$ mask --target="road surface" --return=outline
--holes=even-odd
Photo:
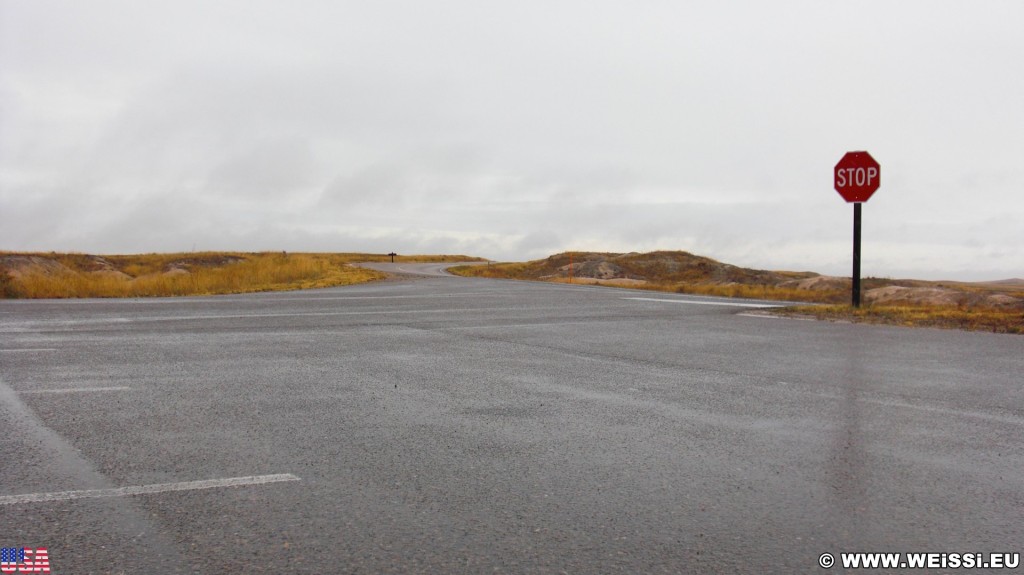
[[[369,263],[358,264],[363,267],[398,275],[402,277],[414,276],[419,277],[451,277],[452,275],[445,270],[455,264],[449,263]],[[479,262],[468,262],[472,265],[483,265]]]
[[[48,549],[53,573],[828,573],[817,565],[823,552],[1019,552],[1024,548],[1024,337],[775,319],[750,315],[752,302],[595,287],[445,277],[436,266],[395,265],[399,272],[429,274],[416,281],[394,281],[312,291],[195,298],[0,302],[0,545]]]

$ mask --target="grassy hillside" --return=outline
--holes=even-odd
[[[785,315],[800,315],[835,321],[864,322],[991,331],[1005,333],[1024,333],[1024,282],[1009,280],[978,284],[866,278],[862,281],[863,305],[859,310],[850,307],[851,282],[849,278],[828,277],[809,272],[786,272],[742,268],[685,252],[620,253],[572,252],[528,262],[456,267],[449,271],[464,276],[580,283],[680,293],[832,304],[821,306],[788,308],[779,312]]]
[[[354,262],[390,261],[389,256],[372,254],[321,254],[276,252],[254,253],[224,253],[218,252],[166,254],[117,255],[102,256],[82,254],[6,253],[0,253],[0,296],[8,298],[130,297],[202,295],[331,287],[382,279],[385,274],[349,265]],[[438,255],[434,256],[398,256],[395,261],[422,262],[471,261],[478,259],[465,256]]]
[[[810,272],[784,272],[743,268],[682,251],[658,251],[660,252],[617,254],[613,253],[577,252],[556,254],[544,259],[521,263],[505,263],[486,266],[468,266],[452,268],[451,272],[464,276],[588,283],[612,286],[708,295],[822,302],[840,302],[844,294],[839,287],[815,289],[797,289],[792,283],[818,276]]]
[[[857,308],[847,305],[801,306],[772,310],[771,314],[792,317],[805,317],[836,322],[867,323],[915,327],[928,327],[999,333],[1024,334],[1024,313],[1019,309],[996,308],[985,306],[957,306],[918,304],[914,305],[870,304]]]

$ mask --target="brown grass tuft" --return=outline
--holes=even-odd
[[[625,277],[641,278],[633,280],[601,280],[585,277],[584,282],[601,286],[727,297],[817,303],[826,305],[785,308],[778,312],[785,315],[804,315],[827,320],[960,329],[1004,333],[1024,333],[1024,312],[1018,299],[1023,295],[1019,291],[999,290],[1003,295],[994,294],[995,288],[984,289],[968,284],[945,286],[931,282],[864,278],[864,291],[881,288],[871,295],[882,301],[873,303],[866,298],[864,306],[858,309],[844,304],[850,300],[850,279],[829,278],[804,272],[767,272],[738,268],[682,252],[659,254],[574,254],[580,270],[586,269],[586,262],[613,257]],[[545,260],[449,268],[450,272],[463,276],[567,282],[568,254],[558,254]],[[899,301],[886,302],[878,296],[915,296],[919,301],[907,297]],[[912,293],[904,288],[917,287]]]
[[[349,265],[353,261],[385,258],[381,256],[353,254],[221,253],[209,253],[96,256],[80,254],[0,254],[0,297],[41,298],[132,297],[202,295],[331,287],[382,279],[385,274]],[[3,267],[4,260],[20,264],[16,274]]]
[[[901,305],[865,305],[859,308],[854,308],[850,305],[827,305],[825,306],[797,306],[772,310],[771,313],[789,316],[809,316],[821,320],[906,326],[911,327],[928,327],[974,331],[987,331],[995,333],[1024,334],[1024,311],[979,307],[920,305],[911,306]]]
[[[85,298],[205,295],[331,287],[383,279],[386,274],[349,265],[358,262],[384,262],[392,259],[385,254],[264,252],[260,253],[209,252],[166,254],[107,255],[41,253],[25,254],[0,252],[0,298]],[[486,261],[481,258],[458,255],[411,255],[395,257],[396,262],[431,262]]]

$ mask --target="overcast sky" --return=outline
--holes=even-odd
[[[832,168],[847,150],[868,150],[882,165],[882,187],[864,207],[863,275],[976,280],[1024,276],[1024,1],[899,1],[467,0],[279,1],[257,0],[0,0],[0,249],[121,253],[204,250],[462,253],[502,260],[528,260],[567,250],[638,251],[682,249],[738,265],[850,275],[852,208],[833,189]]]

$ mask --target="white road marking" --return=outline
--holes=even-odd
[[[762,314],[756,313],[739,313],[737,316],[772,319],[785,319],[799,321],[818,321],[813,317],[806,317],[782,315],[774,315],[766,313]]]
[[[450,327],[444,327],[434,328],[438,331],[480,330],[518,328],[523,327],[530,328],[552,326],[583,325],[592,325],[596,322],[590,321],[538,321],[540,322],[528,323],[500,324],[490,325],[477,325]]]
[[[292,474],[276,474],[272,475],[252,476],[160,484],[155,484],[117,488],[30,494],[0,496],[0,505],[11,505],[52,501],[63,501],[90,498],[118,497],[181,491],[256,485],[290,481],[300,481],[300,478]]]
[[[424,310],[391,310],[344,312],[319,312],[269,313],[200,315],[184,316],[147,316],[132,318],[104,318],[88,320],[55,322],[54,325],[70,326],[87,325],[99,325],[111,323],[132,323],[234,319],[279,318],[302,317],[332,317],[378,315],[411,315],[434,314],[453,314],[465,312],[521,311],[523,307],[488,307],[481,308],[434,309]],[[563,306],[534,307],[530,309],[563,309]],[[40,322],[41,325],[52,325],[48,323]],[[6,331],[0,328],[0,332]]]
[[[58,351],[58,348],[25,348],[21,349],[0,349],[0,352],[47,352]]]
[[[447,298],[460,299],[468,297],[484,297],[493,296],[493,294],[488,292],[468,292],[466,293],[454,293],[431,295],[398,295],[376,296],[321,296],[301,298],[295,297],[262,298],[257,301],[262,302],[276,301],[285,302],[294,302],[305,303],[311,301],[319,302],[324,301],[382,299],[392,300],[403,299],[442,299]]]
[[[724,301],[696,300],[663,299],[655,298],[633,297],[626,297],[621,299],[629,300],[676,303],[679,304],[702,305],[727,306],[732,307],[766,308],[777,307],[785,307],[785,305],[779,304],[757,303],[751,303]]]
[[[58,394],[82,392],[96,392],[119,391],[127,391],[133,389],[125,386],[115,386],[113,387],[95,387],[77,388],[47,389],[25,390],[17,392],[21,394]]]

